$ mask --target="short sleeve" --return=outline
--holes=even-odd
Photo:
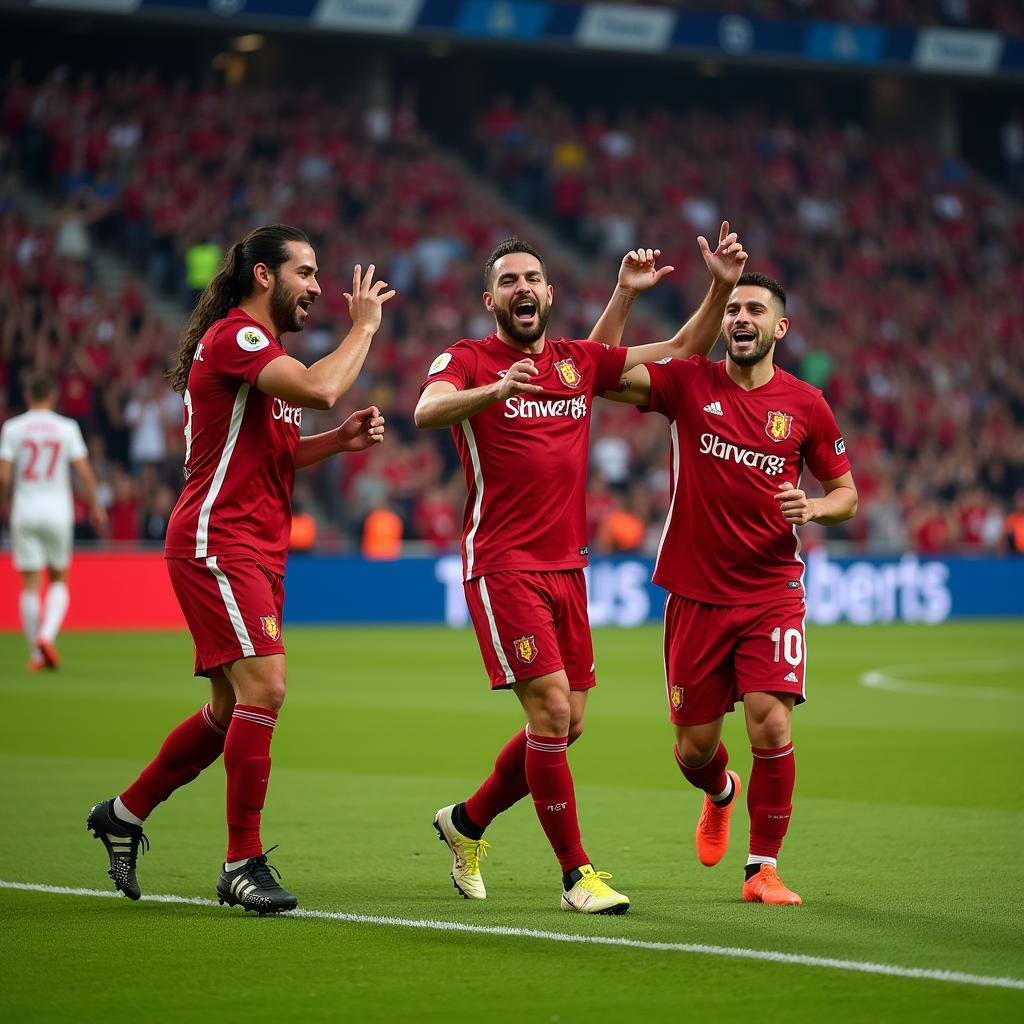
[[[68,420],[66,425],[67,441],[68,443],[67,454],[69,461],[73,462],[85,457],[88,455],[88,450],[79,424],[73,420]]]
[[[614,391],[618,389],[627,354],[627,348],[622,346],[611,346],[598,342],[587,342],[582,342],[593,354],[595,376],[594,394],[600,395],[607,391]]]
[[[285,350],[274,337],[258,326],[235,320],[225,324],[217,330],[204,357],[211,369],[230,377],[242,379],[254,387],[261,370],[274,359],[285,354]]]
[[[679,360],[669,358],[645,364],[651,379],[650,399],[647,405],[639,407],[641,412],[658,412],[670,419],[674,419],[688,377],[696,364],[691,360]]]
[[[0,459],[14,462],[16,455],[13,436],[13,432],[9,427],[9,422],[3,425],[0,429]]]
[[[819,395],[811,410],[804,457],[807,466],[819,481],[833,480],[850,471],[851,466],[845,451],[845,440],[840,433],[832,412],[823,396]]]
[[[453,346],[436,357],[431,364],[426,377],[419,387],[421,393],[428,385],[437,381],[446,381],[454,385],[457,390],[466,390],[470,385],[473,368],[470,364],[470,357],[465,346]]]

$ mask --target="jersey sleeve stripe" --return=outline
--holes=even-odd
[[[240,610],[235,599],[230,583],[223,571],[217,566],[217,557],[213,556],[206,559],[206,564],[216,578],[222,598],[237,639],[239,643],[243,657],[251,657],[255,655],[255,651]]]
[[[473,469],[475,497],[472,514],[472,525],[466,536],[465,545],[466,569],[465,580],[469,581],[472,577],[475,554],[475,537],[481,521],[481,515],[484,487],[482,466],[474,433],[468,419],[460,422],[470,453]]]
[[[666,518],[656,557],[655,572],[660,561],[661,553],[667,537],[672,518],[680,481],[680,458],[678,428],[677,422],[673,420],[670,427],[670,431],[672,458],[672,494],[669,509]]]
[[[224,481],[238,438],[244,414],[248,394],[250,389],[248,383],[241,383],[234,402],[226,440],[207,495],[203,502],[199,513],[196,531],[196,541],[195,558],[206,558],[208,554],[209,524],[212,509]]]
[[[493,646],[508,685],[514,684],[516,680],[501,644],[486,584],[486,576],[480,578],[480,594],[490,629]]]

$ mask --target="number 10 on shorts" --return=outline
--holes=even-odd
[[[795,667],[801,664],[803,657],[803,640],[800,630],[793,628],[788,628],[783,635],[781,627],[775,627],[770,634],[770,638],[774,645],[774,662],[780,662],[780,653],[790,665]]]

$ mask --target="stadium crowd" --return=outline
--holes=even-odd
[[[35,85],[14,67],[3,84],[0,162],[9,182],[0,189],[0,420],[21,410],[20,383],[28,368],[48,368],[61,380],[61,411],[80,421],[108,504],[111,541],[160,540],[180,482],[181,408],[164,375],[177,341],[130,278],[121,295],[107,295],[95,276],[94,247],[108,245],[136,265],[152,287],[182,300],[182,318],[228,245],[258,222],[287,221],[307,229],[317,248],[323,291],[309,330],[286,341],[299,358],[316,359],[346,327],[345,280],[355,262],[375,261],[398,293],[345,410],[304,416],[303,431],[324,430],[353,408],[374,402],[388,415],[389,443],[299,475],[296,546],[353,547],[387,555],[399,537],[448,551],[458,545],[464,484],[447,432],[418,433],[410,420],[419,385],[433,356],[459,337],[482,337],[494,326],[480,301],[482,261],[498,239],[528,229],[507,196],[598,258],[551,259],[554,333],[584,337],[606,301],[621,254],[640,242],[661,246],[678,271],[640,306],[660,304],[667,323],[685,316],[703,294],[705,272],[692,239],[728,216],[742,233],[753,268],[778,275],[790,291],[792,324],[781,362],[826,391],[847,436],[865,509],[844,537],[876,549],[1007,549],[1009,516],[1024,498],[1024,370],[1019,359],[1024,287],[1024,218],[1005,196],[962,163],[909,144],[873,146],[858,126],[793,126],[779,115],[577,114],[543,91],[522,102],[498,96],[477,127],[475,161],[498,188],[489,188],[431,141],[407,96],[392,109],[331,101],[318,94],[167,83],[154,73],[75,78],[60,68]],[[590,509],[595,550],[636,551],[656,545],[668,500],[667,431],[661,419],[604,402],[595,420]],[[30,222],[21,207],[13,174],[47,191],[56,211],[46,226]],[[660,336],[655,322],[635,313],[626,336],[631,343]]]

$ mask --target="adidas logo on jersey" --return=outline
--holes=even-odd
[[[784,677],[784,681],[789,682],[799,682],[797,675],[792,670]]]
[[[715,401],[703,407],[703,411],[715,415],[720,416],[724,415],[720,401]]]

